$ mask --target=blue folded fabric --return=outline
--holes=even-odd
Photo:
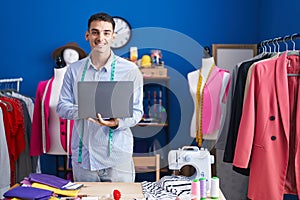
[[[35,182],[44,184],[50,186],[61,189],[63,186],[70,182],[69,180],[63,179],[53,175],[43,174],[35,173],[31,173],[29,176],[29,181],[31,182]]]
[[[3,196],[6,198],[18,198],[28,200],[42,200],[49,199],[53,194],[53,192],[48,190],[41,189],[32,187],[27,187],[19,186],[5,192]]]

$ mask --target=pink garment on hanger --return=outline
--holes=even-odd
[[[36,98],[34,104],[34,109],[32,127],[32,131],[30,145],[30,156],[38,156],[49,151],[50,147],[50,135],[48,127],[49,115],[49,106],[52,87],[52,83],[54,78],[50,78],[52,79],[44,81],[39,82],[36,93]],[[60,137],[62,146],[67,153],[67,130],[68,120],[60,118]],[[70,139],[72,134],[73,120],[70,120]],[[43,133],[46,139],[46,146],[43,146]],[[71,154],[71,143],[69,140],[69,154]],[[43,96],[46,91],[46,96],[44,102],[42,102]],[[42,123],[42,119],[45,125],[45,127],[43,130]],[[44,112],[42,115],[42,106],[44,104]],[[49,80],[49,85],[47,86]]]

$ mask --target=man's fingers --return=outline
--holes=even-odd
[[[95,118],[88,118],[88,120],[94,123],[99,123],[99,121],[94,119]]]
[[[95,123],[105,126],[110,126],[108,127],[115,126],[116,124],[115,119],[105,120],[102,118],[101,114],[98,113],[97,115],[97,119],[92,118],[88,118],[88,120],[94,123]]]
[[[103,121],[102,117],[100,113],[99,114],[98,112],[97,117],[100,123],[104,122]]]

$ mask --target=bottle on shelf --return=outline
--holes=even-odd
[[[156,91],[154,91],[153,94],[153,118],[156,119],[157,119],[157,110],[156,95]]]
[[[151,102],[151,93],[152,92],[148,91],[147,107],[147,118],[150,118]]]

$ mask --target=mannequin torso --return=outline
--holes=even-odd
[[[64,155],[68,153],[63,149],[61,142],[60,135],[60,122],[59,117],[56,112],[56,108],[58,101],[64,77],[64,75],[69,65],[70,64],[74,62],[79,60],[79,54],[76,50],[67,48],[62,52],[64,62],[66,63],[66,66],[62,68],[55,68],[54,71],[54,78],[52,84],[52,91],[50,96],[49,109],[49,129],[51,145],[48,154],[60,155]]]
[[[205,83],[208,77],[209,72],[211,68],[214,64],[214,62],[213,58],[204,58],[206,59],[202,59],[202,65],[201,70],[196,70],[189,73],[188,74],[188,80],[190,92],[192,97],[194,101],[195,104],[196,102],[196,97],[198,82],[199,77],[199,73],[201,73],[202,77],[203,77],[200,90],[201,91],[203,90]]]
[[[201,73],[202,77],[202,79],[200,85],[200,100],[202,97],[202,93],[211,72],[214,66],[215,66],[213,57],[209,57],[211,58],[203,58],[202,61],[202,65],[201,70],[197,70],[193,71],[188,74],[188,81],[190,92],[191,95],[194,103],[194,111],[191,123],[190,129],[190,133],[191,137],[196,137],[196,117],[197,98],[197,91],[198,87],[199,73]],[[230,74],[226,72],[225,72],[223,76],[222,82],[220,82],[221,86],[220,85],[221,88],[219,98],[219,103],[221,104],[224,95],[228,84],[228,82],[230,79]],[[205,134],[203,135],[203,139],[214,140],[216,140],[218,135],[219,130],[215,130],[213,133]]]
[[[58,101],[59,96],[59,92],[61,88],[65,72],[66,72],[67,68],[68,67],[63,67],[65,68],[54,69],[54,78],[52,84],[52,91],[50,96],[49,109],[49,129],[51,145],[48,154],[56,154],[54,155],[66,154],[66,153],[61,144],[60,137],[60,122],[59,117],[56,112],[56,108]]]

